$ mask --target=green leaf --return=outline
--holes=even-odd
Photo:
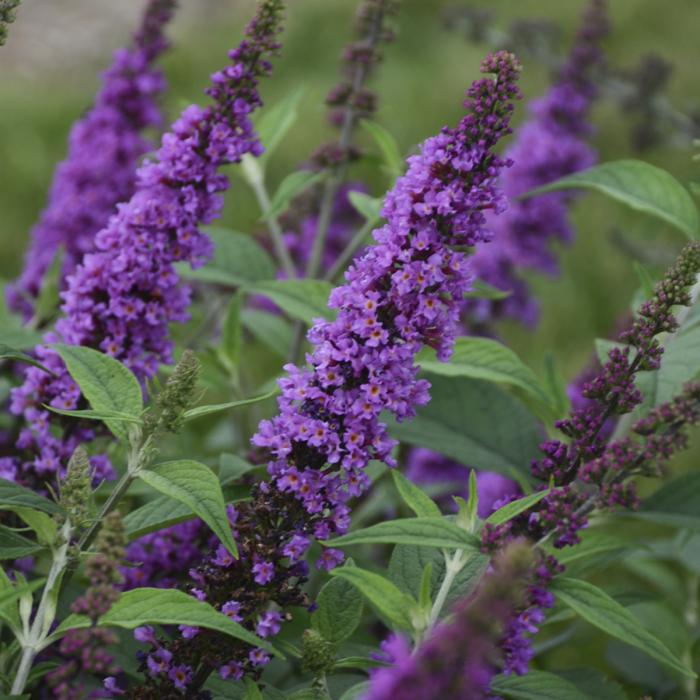
[[[141,418],[132,416],[118,411],[100,410],[85,409],[79,410],[73,410],[56,408],[47,404],[41,404],[44,408],[56,414],[88,420],[97,420],[105,422],[109,421],[136,424],[142,424]]]
[[[0,295],[0,344],[16,350],[21,350],[32,348],[42,342],[42,334],[39,332],[26,327],[25,328],[23,319],[19,316],[10,312],[6,304],[4,295]]]
[[[333,578],[322,587],[317,599],[317,609],[311,617],[312,627],[317,631],[328,641],[335,643],[339,643],[349,638],[358,626],[362,617],[363,605],[363,600],[362,596],[356,587],[348,581],[342,578]]]
[[[40,544],[48,546],[55,542],[57,531],[57,526],[55,521],[52,517],[45,513],[31,508],[23,507],[15,507],[7,510],[11,510],[17,514],[36,534]]]
[[[374,197],[363,192],[353,190],[347,195],[350,202],[357,212],[369,222],[374,222],[379,220],[383,204],[383,199]]]
[[[669,173],[648,163],[635,160],[620,160],[594,166],[586,170],[566,176],[554,182],[526,193],[523,198],[530,197],[547,192],[568,189],[595,189],[635,210],[647,213],[664,221],[679,229],[691,240],[698,237],[698,212],[688,191]]]
[[[570,411],[570,400],[567,391],[567,385],[562,376],[556,364],[553,353],[547,353],[545,356],[544,368],[545,378],[545,384],[549,394],[552,399],[555,410],[555,416],[560,417],[564,416]]]
[[[161,496],[154,499],[127,514],[123,521],[128,540],[132,541],[145,535],[185,521],[195,517],[194,511],[188,506],[167,496]]]
[[[226,485],[239,479],[246,474],[257,469],[266,468],[261,465],[254,465],[237,455],[226,453],[221,453],[219,460],[219,478],[222,485]]]
[[[206,227],[205,231],[214,244],[214,255],[208,264],[194,270],[186,263],[176,265],[179,274],[185,278],[237,287],[262,280],[274,279],[276,275],[276,266],[267,252],[250,235],[219,227]]]
[[[234,371],[238,368],[243,341],[243,337],[241,315],[244,299],[244,295],[239,292],[233,295],[229,304],[222,328],[221,338],[221,342],[218,349],[219,356],[226,367],[230,372]]]
[[[473,549],[477,551],[481,542],[477,536],[464,530],[445,517],[418,517],[382,522],[378,523],[367,528],[355,531],[323,543],[328,546],[341,547],[366,543],[379,543],[402,544],[437,547],[442,548]]]
[[[682,392],[684,385],[696,376],[700,367],[700,326],[696,326],[687,330],[683,328],[664,343],[664,352],[660,368],[653,372],[641,373],[648,381],[640,384],[640,388],[645,394],[645,404],[649,407],[658,406],[669,401]]]
[[[530,494],[507,504],[497,510],[487,517],[486,522],[495,525],[499,525],[511,520],[535,505],[549,493],[548,489]]]
[[[41,343],[43,339],[41,333],[21,326],[17,327],[7,326],[0,328],[0,343],[3,347],[11,349],[18,352],[22,350],[30,349]],[[6,358],[9,359],[19,359],[17,358]]]
[[[277,217],[287,209],[292,199],[293,199],[312,186],[322,180],[325,176],[324,172],[302,171],[291,172],[280,184],[275,193],[272,197],[269,209],[263,214],[263,220],[269,220]]]
[[[595,698],[595,700],[627,700],[627,697],[620,685],[607,679],[601,672],[591,668],[572,668],[563,670],[557,670],[556,674],[562,677],[577,687],[579,691],[584,692],[591,698]]]
[[[563,564],[568,565],[576,561],[590,557],[602,554],[619,551],[630,551],[636,547],[635,543],[630,539],[617,536],[610,534],[586,529],[581,532],[581,542],[574,547],[556,551],[557,559]]]
[[[424,369],[434,374],[450,377],[465,377],[486,380],[516,387],[522,390],[554,414],[555,408],[548,392],[530,368],[522,362],[514,352],[502,344],[488,338],[472,337],[461,337],[456,340],[454,351],[449,362],[442,362],[435,359],[434,351],[426,349],[420,353],[416,361]]]
[[[426,494],[397,470],[392,470],[392,476],[395,485],[400,495],[405,502],[417,516],[430,517],[432,516],[441,517],[441,511],[435,502]]]
[[[621,343],[603,338],[596,338],[594,342],[597,356],[599,363],[603,366],[608,360],[610,351],[616,348],[622,349],[626,346]]]
[[[244,327],[258,340],[280,356],[286,358],[292,342],[292,327],[286,319],[278,315],[255,309],[244,309],[241,316]]]
[[[431,589],[432,575],[432,562],[428,562],[425,566],[422,575],[418,602],[420,607],[429,613],[431,609],[432,601]]]
[[[377,610],[381,615],[394,625],[403,629],[410,630],[412,626],[410,612],[415,606],[415,602],[412,597],[400,591],[392,582],[380,575],[357,567],[349,567],[345,566],[331,570],[330,575],[347,580],[359,590]]]
[[[284,280],[274,280],[256,283],[247,288],[249,292],[263,295],[272,301],[291,317],[311,324],[318,318],[332,319],[336,313],[327,307],[328,299],[333,287],[330,282],[321,280],[303,279],[288,279]]]
[[[370,135],[378,147],[386,166],[389,175],[392,181],[403,174],[405,165],[397,143],[392,134],[385,128],[379,124],[370,120],[364,119],[361,123],[362,128]]]
[[[559,601],[571,608],[584,619],[613,637],[639,649],[674,670],[686,676],[695,677],[695,674],[684,665],[660,640],[641,625],[632,613],[599,588],[585,581],[564,577],[557,577],[552,583],[552,590]]]
[[[177,460],[159,464],[140,471],[139,476],[144,482],[165,495],[186,505],[206,523],[234,557],[238,556],[236,544],[233,538],[227,515],[225,502],[218,479],[210,468],[193,460]]]
[[[265,149],[264,153],[257,159],[264,165],[281,142],[298,117],[298,105],[305,92],[305,88],[301,86],[292,91],[282,99],[261,112],[259,117],[255,122],[255,129],[261,142]]]
[[[649,299],[654,295],[655,281],[647,269],[642,264],[637,261],[633,261],[633,267],[638,278],[641,287],[641,291],[644,299]]]
[[[364,697],[371,687],[371,683],[368,681],[363,681],[352,686],[345,691],[339,699],[340,700],[360,700]]]
[[[54,372],[49,369],[29,355],[17,349],[4,344],[0,344],[0,360],[7,360],[15,362],[19,362],[36,367],[46,372],[51,375],[56,376]]]
[[[500,675],[493,678],[490,689],[496,694],[510,700],[592,700],[592,698],[578,690],[576,686],[558,675],[543,671],[531,670],[523,676],[513,674],[508,676]]]
[[[272,391],[262,395],[245,399],[219,404],[199,406],[188,410],[184,413],[185,420],[190,420],[215,413],[245,406],[257,403],[273,397],[279,393],[279,388],[275,387]]]
[[[696,530],[700,530],[700,474],[691,472],[678,476],[671,480],[664,483],[662,487],[642,502],[640,509],[630,515],[634,517],[657,523]]]
[[[5,560],[16,559],[31,555],[43,549],[43,546],[33,541],[22,536],[10,529],[0,525],[0,560]]]
[[[25,507],[39,510],[46,513],[53,514],[62,512],[62,510],[57,504],[30,490],[5,479],[0,478],[0,511],[5,510],[13,510],[17,507]]]
[[[211,629],[280,655],[270,644],[206,603],[175,589],[139,588],[125,592],[106,614],[100,618],[99,625],[131,629],[148,624],[173,625],[186,625]],[[52,641],[58,638],[70,629],[90,627],[91,623],[90,619],[81,615],[71,615],[63,622],[52,636]]]
[[[492,383],[478,380],[444,377],[428,374],[432,387],[431,391],[432,399],[428,405],[418,409],[416,419],[399,423],[389,421],[392,436],[406,443],[429,448],[463,464],[490,471],[496,471],[520,480],[528,480],[528,464],[539,454],[538,446],[542,439],[541,429],[537,420],[520,402],[502,391]],[[465,468],[465,481],[469,475]]]
[[[249,678],[246,678],[244,682],[245,682],[245,692],[243,696],[243,700],[263,700],[262,694],[256,683]]]
[[[69,372],[94,410],[98,412],[103,411],[114,411],[137,418],[141,415],[143,408],[142,390],[137,379],[128,368],[112,357],[87,347],[56,343],[51,345],[64,361]],[[116,437],[128,443],[128,432],[122,422],[106,418],[105,423]]]
[[[394,548],[389,562],[388,577],[401,591],[413,596],[417,596],[420,590],[423,573],[427,565],[431,564],[431,584],[430,591],[431,599],[435,599],[446,572],[445,558],[442,552],[433,548],[405,545],[399,545]],[[489,557],[479,552],[473,552],[463,569],[456,576],[448,595],[447,603],[444,608],[445,612],[449,611],[451,603],[468,595],[476,586],[484,573],[489,562]]]

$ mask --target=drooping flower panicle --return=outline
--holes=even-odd
[[[87,255],[68,280],[68,288],[63,294],[63,316],[56,325],[56,333],[48,333],[45,340],[94,347],[126,363],[142,382],[154,375],[160,362],[172,362],[172,346],[168,328],[170,323],[188,320],[189,289],[180,283],[174,264],[183,261],[195,266],[203,264],[211,253],[211,242],[198,228],[210,222],[220,213],[223,192],[228,186],[228,177],[218,173],[220,167],[240,161],[244,154],[260,155],[262,150],[249,116],[261,104],[257,81],[272,70],[267,55],[276,52],[281,0],[265,0],[256,19],[248,26],[245,40],[229,54],[232,64],[212,76],[212,86],[206,91],[214,103],[208,107],[189,106],[163,137],[160,149],[137,170],[135,193],[129,201],[118,206],[117,212],[96,236],[96,252]],[[77,408],[81,394],[56,353],[49,348],[39,347],[35,353],[57,376],[29,367],[24,384],[13,392],[12,410],[16,414],[23,414],[29,427],[24,430],[17,445],[29,452],[19,470],[23,479],[27,473],[55,473],[77,442],[90,441],[92,433],[71,423],[70,435],[56,439],[49,427],[57,419],[39,406],[44,403],[61,408]]]
[[[35,302],[42,289],[47,271],[56,255],[63,255],[60,282],[65,285],[66,277],[73,273],[85,254],[95,249],[95,236],[107,223],[117,204],[127,200],[134,193],[136,168],[139,160],[153,145],[141,135],[145,128],[160,125],[161,119],[155,99],[164,88],[163,76],[152,64],[168,45],[162,32],[173,13],[175,0],[149,0],[141,25],[135,34],[132,46],[115,52],[112,64],[102,77],[102,86],[91,109],[73,125],[69,136],[68,153],[64,161],[57,166],[49,194],[48,204],[31,233],[31,242],[20,277],[7,289],[10,307],[29,318],[35,313]]]

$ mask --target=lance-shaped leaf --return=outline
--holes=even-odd
[[[106,614],[99,619],[99,626],[111,626],[131,629],[148,624],[173,625],[184,625],[211,629],[280,655],[270,644],[206,603],[175,589],[139,588],[125,592]],[[92,623],[87,616],[77,615],[70,615],[59,627],[50,638],[51,643],[71,629],[90,627]]]
[[[188,410],[183,414],[186,421],[215,413],[245,406],[260,402],[270,398],[279,393],[279,388],[275,387],[272,391],[266,393],[259,396],[249,398],[220,404],[207,405],[196,407]]]
[[[530,494],[507,504],[497,510],[487,517],[486,522],[495,525],[500,525],[514,518],[535,505],[549,493],[549,489]]]
[[[331,283],[323,280],[299,279],[291,279],[287,280],[275,280],[260,282],[246,288],[249,293],[260,294],[268,298],[292,318],[300,320],[308,324],[313,323],[315,319],[321,318],[332,319],[334,315],[334,311],[328,308],[328,298],[332,289]]]
[[[180,263],[176,265],[178,273],[184,278],[237,287],[256,281],[275,279],[276,267],[270,256],[256,241],[251,235],[219,227],[212,226],[204,229],[214,244],[214,255],[206,265],[193,270],[187,263]]]
[[[69,372],[90,404],[92,409],[96,411],[116,412],[137,418],[141,415],[143,408],[142,390],[137,379],[127,367],[112,357],[87,347],[56,343],[51,346],[56,350],[63,360]],[[105,423],[116,437],[125,442],[128,442],[128,432],[123,421],[105,418]]]
[[[558,577],[553,582],[552,589],[558,600],[569,607],[587,621],[612,636],[642,651],[672,669],[688,677],[697,676],[680,660],[655,636],[641,625],[632,613],[599,588],[585,581],[566,577]]]
[[[630,159],[604,163],[567,176],[524,194],[525,198],[552,191],[567,189],[589,189],[596,190],[636,210],[644,212],[663,220],[680,230],[690,239],[698,238],[698,212],[692,198],[687,190],[668,172],[645,162]]]
[[[449,362],[437,361],[433,350],[425,349],[418,355],[417,362],[423,369],[437,375],[452,377],[465,377],[490,381],[514,387],[522,391],[546,410],[553,414],[556,410],[554,400],[534,373],[514,352],[504,345],[488,338],[470,337],[461,337],[456,340],[454,350]]]
[[[380,575],[357,567],[344,566],[330,571],[331,576],[339,577],[345,579],[357,588],[377,610],[382,616],[394,625],[407,630],[412,629],[411,611],[416,605],[415,600],[410,596],[400,591],[392,582]]]
[[[16,348],[11,347],[0,342],[0,360],[5,360],[27,364],[38,368],[54,376],[56,376],[54,372],[53,372],[35,359],[29,355]]]
[[[329,546],[346,546],[358,544],[381,543],[415,545],[436,547],[479,550],[480,541],[477,536],[464,530],[445,517],[416,517],[377,523],[369,527],[347,534],[324,543]]]
[[[542,439],[541,427],[535,417],[517,400],[492,383],[474,379],[447,377],[425,373],[432,386],[430,403],[418,409],[416,418],[411,421],[397,422],[388,419],[392,436],[407,443],[432,449],[463,464],[486,470],[495,471],[520,480],[529,480],[528,466],[531,460],[539,455],[538,446]],[[465,467],[465,481],[469,475]]]
[[[226,512],[226,506],[219,482],[213,471],[203,464],[190,460],[177,460],[159,464],[139,472],[139,476],[144,482],[165,495],[185,505],[206,522],[215,534],[234,557],[238,556],[237,549]]]
[[[4,526],[0,526],[0,560],[5,560],[16,559],[32,555],[44,548],[43,546],[31,540]]]
[[[311,619],[313,628],[319,632],[326,640],[336,643],[340,643],[351,636],[359,624],[362,615],[363,605],[362,596],[355,585],[342,578],[334,578],[323,586],[316,600],[317,608]]]
[[[558,675],[544,671],[532,670],[525,675],[500,675],[493,678],[490,689],[497,695],[510,700],[593,700],[590,696],[580,691],[574,684]]]
[[[7,509],[12,510],[16,507],[25,507],[51,514],[59,513],[62,509],[54,502],[26,488],[5,479],[0,479],[0,511]]]
[[[288,175],[280,184],[273,196],[268,210],[264,212],[263,219],[268,220],[278,216],[288,208],[290,201],[312,186],[320,181],[325,177],[325,173],[321,172],[315,173],[311,171],[296,171]]]
[[[417,486],[395,469],[392,473],[395,486],[402,498],[415,514],[420,517],[441,517],[441,511],[435,502]]]

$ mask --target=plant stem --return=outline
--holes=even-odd
[[[306,270],[306,276],[313,279],[318,276],[325,246],[337,191],[344,179],[347,168],[347,162],[345,158],[341,163],[333,167],[325,184],[319,212],[319,217],[313,247]],[[341,153],[345,152],[349,147],[353,129],[357,120],[358,112],[350,99],[346,106],[338,144]],[[367,38],[368,47],[375,47],[381,36],[384,17],[384,9],[381,5],[377,10]],[[356,67],[352,80],[351,95],[357,95],[367,77],[371,65],[363,62]]]
[[[99,513],[90,526],[83,534],[78,542],[78,549],[81,551],[90,546],[98,532],[106,515],[111,512],[124,495],[135,478],[132,474],[127,471],[120,479],[101,508]]]
[[[19,640],[22,647],[22,653],[20,661],[11,690],[11,695],[19,695],[23,693],[35,658],[42,648],[42,644],[48,635],[55,616],[56,608],[55,602],[50,605],[50,600],[54,593],[54,589],[59,583],[62,575],[68,563],[68,553],[72,531],[70,521],[66,520],[61,532],[63,542],[54,552],[53,560],[43,590],[41,599],[35,615],[27,634]]]
[[[362,247],[375,224],[377,220],[367,220],[362,227],[358,230],[342,252],[340,254],[330,269],[324,277],[324,279],[333,282],[340,276],[354,256],[357,251]]]
[[[429,630],[434,626],[438,619],[447,599],[449,593],[456,577],[468,562],[470,555],[467,550],[457,550],[452,557],[445,554],[446,569],[444,578],[430,612],[427,629]]]
[[[265,184],[263,172],[258,163],[252,158],[243,158],[243,168],[246,180],[252,189],[258,202],[261,212],[265,218],[268,230],[270,234],[277,259],[287,276],[291,279],[297,278],[297,270],[285,244],[282,230],[278,220],[275,216],[267,216],[271,206],[271,201]]]

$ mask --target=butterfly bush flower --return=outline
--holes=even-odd
[[[473,245],[490,237],[485,226],[484,209],[502,210],[503,202],[493,180],[505,163],[490,151],[506,130],[515,89],[516,63],[508,54],[500,53],[487,60],[482,70],[497,72],[498,80],[483,79],[470,88],[468,104],[472,111],[455,130],[446,129],[424,143],[421,154],[410,158],[408,172],[388,195],[382,214],[388,223],[374,233],[377,243],[346,272],[347,284],[334,290],[328,305],[339,310],[336,321],[318,321],[308,334],[314,349],[308,357],[309,368],[286,365],[287,377],[281,380],[280,416],[262,423],[253,443],[272,452],[269,469],[274,487],[297,498],[310,516],[320,516],[316,537],[344,531],[348,523],[347,498],[361,494],[368,482],[363,469],[372,458],[394,464],[390,453],[394,445],[378,415],[389,409],[400,421],[414,416],[415,407],[428,401],[428,382],[416,379],[415,353],[425,344],[435,347],[441,359],[447,359],[453,342],[461,297],[471,284],[466,254],[451,247]]]
[[[508,211],[502,216],[488,221],[494,232],[494,245],[477,249],[474,258],[474,271],[478,278],[500,289],[513,292],[504,300],[496,301],[481,299],[469,300],[466,307],[476,324],[491,323],[495,318],[503,316],[513,318],[531,326],[535,325],[538,315],[538,307],[519,271],[523,269],[532,269],[551,274],[557,271],[556,259],[550,249],[552,241],[571,242],[573,232],[569,219],[569,209],[573,196],[571,192],[554,192],[522,200],[516,199],[526,192],[588,167],[595,163],[595,154],[587,142],[592,130],[588,120],[591,107],[597,95],[595,76],[604,59],[599,43],[609,30],[604,0],[593,0],[584,16],[568,60],[559,73],[556,81],[544,97],[529,104],[530,119],[518,128],[515,140],[506,153],[514,162],[514,166],[503,174],[501,184],[510,204]]]
[[[449,698],[455,700],[476,700],[491,697],[489,690],[491,681],[497,670],[502,654],[498,644],[499,637],[513,612],[523,602],[525,585],[530,573],[531,555],[524,544],[513,544],[496,559],[492,570],[481,583],[476,594],[459,602],[446,620],[437,625],[426,639],[414,650],[405,638],[395,635],[382,645],[384,657],[392,665],[373,671],[368,691],[360,697],[364,700],[431,700],[435,698]]]
[[[168,330],[169,323],[186,321],[190,290],[180,283],[174,264],[183,261],[197,267],[207,260],[212,249],[209,239],[198,230],[200,225],[209,223],[219,215],[228,178],[217,171],[223,166],[239,162],[244,154],[260,155],[263,151],[251,124],[250,114],[262,104],[257,89],[259,77],[267,75],[272,67],[265,56],[277,50],[278,2],[270,0],[247,30],[245,41],[230,53],[231,65],[212,75],[212,85],[206,91],[213,101],[212,106],[189,106],[162,139],[161,148],[137,170],[135,192],[129,201],[118,205],[116,213],[96,236],[96,252],[87,254],[69,279],[66,291],[62,293],[64,315],[56,325],[56,332],[47,334],[46,341],[58,341],[96,348],[126,363],[143,383],[154,375],[160,362],[172,362],[172,345]],[[93,437],[91,430],[77,429],[73,420],[63,438],[55,437],[50,428],[58,419],[41,408],[42,403],[61,408],[77,408],[81,392],[68,375],[61,360],[52,348],[38,347],[37,357],[58,376],[28,368],[23,385],[12,392],[12,412],[24,415],[28,427],[23,430],[18,446],[30,454],[21,463],[20,473],[51,474],[59,470],[64,457],[74,448],[73,442],[85,442]],[[103,475],[108,464],[95,465]]]
[[[467,115],[455,129],[446,129],[424,143],[420,153],[409,159],[408,172],[387,196],[383,212],[387,224],[374,232],[376,243],[347,270],[346,284],[332,291],[330,306],[339,310],[335,321],[318,320],[308,334],[313,347],[305,369],[287,364],[277,417],[262,422],[253,442],[269,453],[269,480],[256,484],[249,502],[237,504],[230,518],[241,557],[235,561],[220,551],[190,573],[193,584],[217,610],[234,599],[243,624],[255,631],[262,621],[276,620],[262,629],[272,635],[286,612],[271,619],[269,613],[310,603],[301,590],[309,569],[302,558],[312,541],[347,531],[350,521],[348,499],[362,493],[369,483],[363,468],[374,458],[392,464],[393,443],[378,416],[388,409],[400,420],[411,418],[416,407],[428,401],[428,383],[417,378],[416,354],[425,343],[436,348],[441,359],[449,357],[464,291],[470,288],[467,246],[490,240],[483,211],[505,206],[496,180],[507,163],[492,151],[499,139],[509,132],[509,120],[518,91],[515,85],[520,67],[513,55],[502,51],[485,59],[481,70],[496,76],[476,81],[468,91]],[[196,636],[153,644],[154,652],[167,646],[175,662],[193,666],[203,661],[224,677],[257,672],[269,660],[265,652],[202,629]],[[145,684],[129,692],[129,698],[155,698],[167,688],[165,672],[155,674],[149,673]],[[329,547],[316,564],[328,570],[342,562],[342,553]],[[190,688],[194,698],[199,688]]]
[[[503,172],[501,184],[509,201],[508,210],[498,217],[487,213],[488,223],[494,234],[494,245],[477,247],[472,264],[476,277],[511,294],[505,300],[471,299],[465,302],[466,325],[473,331],[493,334],[493,321],[501,317],[511,317],[533,327],[537,322],[538,307],[519,271],[528,268],[551,272],[556,270],[555,258],[548,248],[553,237],[569,242],[573,233],[567,217],[572,197],[571,192],[557,192],[519,201],[517,197],[527,191],[592,165],[596,157],[586,141],[592,129],[587,121],[591,105],[597,94],[592,74],[604,59],[598,44],[607,31],[604,0],[593,0],[584,18],[568,60],[546,96],[530,104],[531,118],[516,130],[514,143],[506,152],[515,164]],[[464,494],[468,482],[466,468],[436,453],[411,449],[406,464],[409,476],[418,483],[450,482],[458,485],[458,492]],[[519,492],[516,484],[498,475],[485,472],[478,475],[479,484],[489,484],[489,492],[495,496],[490,503]],[[479,500],[485,509],[487,501]]]
[[[502,526],[485,525],[482,535],[484,549],[489,552],[513,536],[526,536],[537,543],[550,536],[556,549],[574,545],[580,541],[579,531],[587,526],[587,515],[595,508],[637,507],[637,495],[630,477],[659,475],[661,465],[685,445],[687,427],[700,421],[700,385],[692,383],[674,400],[655,409],[632,426],[633,436],[608,441],[605,437],[610,418],[633,412],[642,402],[644,397],[634,384],[637,372],[658,370],[664,350],[658,339],[659,334],[676,332],[678,324],[672,312],[674,306],[691,304],[689,290],[700,271],[700,243],[691,243],[686,246],[675,264],[656,287],[654,297],[642,306],[633,325],[619,336],[621,346],[611,349],[603,368],[582,387],[585,403],[555,425],[570,441],[550,440],[539,446],[544,456],[532,464],[532,474],[542,482],[542,488],[551,483],[549,493],[533,508]],[[510,624],[504,643],[507,654],[506,671],[525,673],[533,653],[529,637],[544,619],[543,611],[555,602],[547,588],[552,578],[563,569],[553,556],[543,554],[535,570],[535,579],[529,594],[529,605]]]
[[[145,128],[159,125],[161,121],[155,98],[164,88],[162,74],[151,65],[167,46],[162,30],[173,13],[175,0],[149,0],[141,26],[134,36],[133,46],[115,51],[112,64],[102,77],[102,86],[91,109],[70,130],[67,158],[58,165],[50,190],[48,203],[31,235],[31,244],[26,255],[23,272],[15,283],[8,288],[8,303],[28,320],[33,315],[35,301],[41,291],[45,275],[55,256],[62,249],[63,258],[60,278],[62,282],[73,273],[85,254],[95,248],[95,236],[107,223],[118,202],[127,201],[134,191],[137,161],[153,146],[140,134]]]

